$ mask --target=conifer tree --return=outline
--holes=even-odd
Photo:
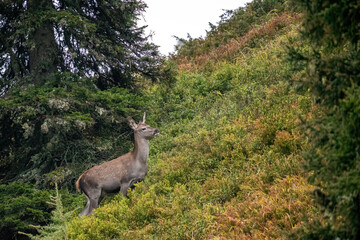
[[[95,76],[99,78],[97,84],[102,90],[114,86],[128,87],[131,83],[134,75],[139,74],[151,77],[155,77],[160,59],[156,46],[148,42],[148,37],[144,35],[144,27],[137,27],[137,21],[146,7],[145,3],[140,0],[35,0],[5,0],[0,3],[0,75],[1,79],[0,86],[3,92],[24,76],[32,74],[34,83],[39,83],[49,74],[59,71],[70,71],[85,76]]]
[[[309,136],[312,146],[305,155],[307,169],[312,173],[309,180],[319,188],[315,193],[324,210],[323,219],[316,224],[312,223],[311,231],[305,234],[307,239],[360,239],[360,107],[360,53],[359,49],[360,39],[360,2],[348,0],[341,1],[319,0],[299,1],[304,14],[302,36],[310,45],[310,51],[292,50],[293,61],[300,66],[306,66],[306,75],[302,84],[312,92],[318,106],[322,111],[309,126]]]

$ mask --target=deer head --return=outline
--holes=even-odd
[[[148,140],[152,139],[155,135],[159,134],[159,130],[150,126],[145,123],[146,119],[146,113],[144,112],[143,118],[137,125],[136,122],[130,117],[129,116],[128,121],[131,128],[133,129],[135,136]]]

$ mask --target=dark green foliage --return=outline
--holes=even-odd
[[[359,26],[360,12],[360,2],[351,0],[334,1],[330,0],[305,0],[303,1],[298,1],[298,3],[302,8],[305,15],[304,24],[304,35],[308,36],[314,43],[327,46],[338,46],[342,44],[346,44],[348,42],[352,44],[357,45],[360,38]]]
[[[159,73],[160,56],[156,46],[148,42],[148,37],[144,35],[144,27],[137,27],[137,20],[146,6],[142,0],[132,0],[120,1],[116,0],[84,1],[62,0],[58,1],[46,0],[18,0],[14,1],[0,1],[0,74],[1,78],[0,85],[1,93],[9,88],[24,76],[30,73],[34,76],[33,82],[38,83],[46,76],[59,70],[77,73],[82,76],[97,76],[96,85],[103,90],[115,86],[128,87],[132,85],[136,74],[156,79]]]
[[[34,188],[34,186],[20,182],[13,182],[8,185],[0,185],[0,238],[4,240],[15,239],[15,236],[19,237],[18,231],[28,232],[37,232],[29,224],[42,225],[48,223],[50,216],[50,212],[54,209],[47,203],[49,200],[50,191],[46,190],[41,190]]]
[[[47,189],[41,189],[34,185],[22,182],[12,182],[6,185],[1,183],[0,188],[0,237],[2,240],[19,239],[29,239],[26,235],[21,234],[20,232],[27,234],[37,234],[40,229],[33,226],[41,226],[49,224],[51,222],[56,222],[60,227],[64,227],[59,223],[63,223],[65,218],[69,219],[69,214],[73,213],[74,209],[83,207],[82,196],[69,193],[69,191],[65,190],[56,191]],[[50,229],[45,227],[45,231]],[[63,198],[60,199],[60,193]],[[66,215],[62,214],[67,211]],[[55,198],[51,196],[57,196]]]
[[[316,224],[312,224],[309,234],[305,234],[300,238],[317,239],[360,239],[360,115],[360,53],[359,49],[360,17],[360,1],[334,1],[318,0],[316,1],[301,1],[299,5],[302,6],[305,14],[302,35],[311,46],[310,50],[303,52],[296,49],[291,50],[292,57],[298,68],[305,67],[307,73],[301,86],[310,89],[318,105],[319,112],[314,120],[308,122],[309,136],[312,146],[305,154],[306,167],[312,174],[309,180],[321,189],[324,200],[320,201],[325,211],[324,218]]]
[[[34,240],[40,239],[45,240],[62,240],[67,239],[67,229],[66,222],[70,221],[74,211],[65,212],[62,200],[62,196],[59,191],[56,183],[55,186],[55,195],[51,195],[49,205],[55,208],[51,213],[51,224],[44,226],[34,226],[40,234],[37,235],[25,234]]]
[[[85,169],[92,165],[109,159],[129,150],[130,146],[129,129],[124,119],[129,115],[136,115],[136,109],[144,108],[144,99],[135,94],[131,94],[128,90],[117,88],[101,91],[95,86],[92,79],[80,78],[76,75],[63,73],[50,78],[40,86],[29,85],[23,84],[22,88],[14,88],[8,93],[6,98],[0,100],[0,143],[1,147],[0,158],[1,179],[10,179],[15,178],[31,181],[38,184],[57,181],[61,184],[70,184],[72,189],[73,179]],[[43,175],[55,170],[51,175]]]

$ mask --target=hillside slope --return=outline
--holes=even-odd
[[[300,154],[307,146],[307,140],[301,137],[300,119],[310,119],[316,110],[308,94],[295,91],[293,84],[300,77],[299,73],[293,72],[286,60],[286,46],[297,41],[296,17],[290,14],[279,16],[287,20],[267,33],[263,22],[264,34],[248,36],[247,44],[240,45],[232,56],[214,60],[211,55],[206,55],[210,60],[203,68],[199,68],[199,61],[177,60],[180,69],[174,82],[151,85],[143,91],[151,106],[148,115],[150,125],[158,125],[162,135],[150,142],[149,172],[144,182],[138,184],[130,193],[128,199],[118,195],[110,201],[104,203],[96,210],[95,215],[79,219],[75,218],[67,224],[69,239],[286,239],[302,225],[305,217],[310,218],[317,213],[310,197],[313,187],[306,182],[307,174],[301,169],[302,159]]]

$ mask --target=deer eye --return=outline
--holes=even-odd
[[[146,129],[147,128],[142,128],[142,131],[145,131]]]

